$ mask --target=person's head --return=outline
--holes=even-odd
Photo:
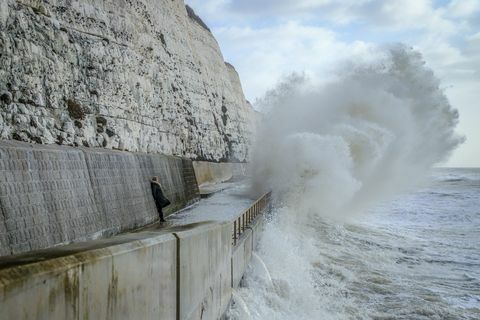
[[[152,181],[157,182],[158,182],[158,177],[157,176],[153,176],[151,179]]]

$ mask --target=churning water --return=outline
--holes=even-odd
[[[273,219],[267,226],[259,247],[259,255],[269,270],[272,280],[270,285],[254,267],[248,271],[242,288],[237,291],[249,309],[251,319],[480,319],[480,169],[435,169],[429,185],[376,206],[363,215],[345,223],[340,223],[316,216],[306,225],[300,225],[291,220],[287,221],[283,217],[296,209],[285,207],[277,208]],[[235,320],[235,307],[229,312]]]
[[[292,76],[266,95],[262,102],[267,112],[258,135],[252,174],[254,191],[274,190],[275,210],[259,244],[257,268],[251,267],[237,296],[248,309],[249,318],[256,319],[480,319],[480,173],[476,170],[436,170],[428,180],[433,165],[445,160],[462,139],[454,133],[458,115],[449,103],[432,71],[426,68],[420,54],[402,45],[396,45],[382,51],[369,61],[352,62],[340,71],[335,82],[318,87],[301,76]],[[243,319],[237,314],[235,306],[230,310],[231,317]]]

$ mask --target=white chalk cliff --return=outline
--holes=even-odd
[[[254,112],[244,97],[238,75],[233,67],[224,61],[216,40],[202,21],[180,0],[2,0],[0,6],[0,140],[13,139],[36,143],[97,147],[183,156],[193,159],[220,161],[232,160],[247,161],[252,136]]]

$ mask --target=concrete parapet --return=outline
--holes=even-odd
[[[232,255],[232,288],[237,288],[240,282],[251,259],[253,248],[253,234],[252,230],[247,230],[242,236],[237,245],[233,250]]]
[[[259,240],[260,235],[262,231],[266,220],[265,219],[264,215],[259,215],[249,227],[242,235],[237,244],[233,249],[232,254],[232,287],[234,288],[238,287],[243,276],[249,264],[252,257],[252,254]]]
[[[230,263],[232,251],[231,239],[232,233],[230,224],[214,224],[176,233],[178,239],[179,279],[178,314],[178,319],[219,319],[227,307],[231,297],[231,267]]]
[[[144,231],[117,236],[112,238],[68,245],[16,256],[0,258],[0,319],[190,319],[214,320],[220,318],[227,308],[232,294],[232,288],[238,285],[250,261],[255,243],[264,221],[264,216],[260,214],[242,235],[236,246],[232,247],[232,224],[225,223],[202,222],[168,229]]]
[[[176,260],[177,242],[174,236],[169,234],[123,236],[123,243],[38,262],[0,269],[0,319],[176,319]]]

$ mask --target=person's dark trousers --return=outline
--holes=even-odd
[[[155,202],[157,209],[157,210],[159,214],[160,220],[161,222],[165,222],[165,221],[163,213],[163,209],[161,205],[156,202]]]

